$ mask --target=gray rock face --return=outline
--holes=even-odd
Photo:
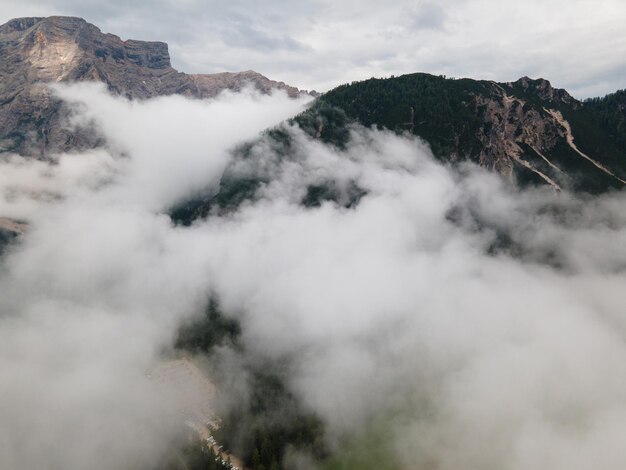
[[[554,187],[571,186],[572,179],[580,181],[590,178],[588,189],[599,191],[605,188],[621,188],[626,182],[626,174],[623,161],[613,159],[613,149],[600,149],[597,145],[598,136],[607,142],[615,139],[592,120],[583,103],[575,99],[565,90],[552,87],[549,81],[542,79],[534,80],[524,77],[514,83],[492,84],[491,94],[475,96],[477,107],[484,109],[483,119],[484,123],[476,134],[481,144],[478,161],[482,165],[506,175],[512,175],[516,169],[524,169]],[[582,137],[587,153],[577,146],[572,126],[568,119],[577,124],[576,135]],[[621,153],[619,143],[615,142],[617,153]]]
[[[527,93],[537,96],[540,99],[553,104],[558,103],[566,104],[578,108],[580,104],[577,100],[570,95],[566,90],[562,89],[554,88],[548,80],[541,78],[534,80],[526,76],[516,81],[517,82],[506,84],[512,89],[520,89]]]
[[[47,18],[18,18],[0,26],[0,151],[11,151],[44,159],[54,152],[98,146],[103,139],[90,129],[69,132],[63,126],[69,112],[61,102],[53,97],[47,87],[48,83],[92,81],[104,83],[111,92],[133,99],[145,99],[158,96],[177,94],[197,98],[213,97],[224,89],[239,90],[250,83],[266,94],[275,89],[285,90],[292,98],[304,92],[280,82],[275,82],[253,71],[199,75],[188,75],[172,68],[167,43],[131,40],[122,41],[118,36],[103,33],[95,26],[80,18],[68,17],[51,17]]]
[[[522,146],[526,146],[538,154],[549,153],[560,140],[565,139],[565,130],[551,115],[534,106],[528,106],[527,101],[516,95],[512,85],[505,84],[501,86],[494,83],[491,95],[477,95],[475,98],[477,106],[484,108],[484,125],[477,131],[477,136],[482,144],[477,161],[482,165],[506,175],[511,175],[515,165],[525,161],[522,157],[524,152]],[[566,91],[552,88],[548,81],[542,79],[533,81],[525,77],[514,83],[543,101],[547,107],[559,102],[568,103],[577,103]]]

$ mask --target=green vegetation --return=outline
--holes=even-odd
[[[427,74],[417,73],[389,79],[378,79],[374,78],[337,87],[319,98],[315,106],[295,119],[301,126],[311,134],[318,129],[314,123],[323,123],[320,138],[335,144],[345,145],[347,122],[355,120],[367,127],[375,126],[401,132],[410,132],[428,141],[437,157],[446,158],[453,154],[475,157],[481,145],[476,136],[482,124],[482,110],[477,108],[472,94],[489,94],[490,83],[466,79],[454,80]]]
[[[512,111],[523,114],[532,111],[547,119],[548,113],[543,107],[559,110],[571,125],[577,147],[626,179],[626,92],[622,91],[609,96],[580,103],[559,90],[546,90],[546,82],[538,81],[501,85],[482,81],[448,79],[425,74],[413,74],[385,80],[372,79],[339,87],[318,99],[311,108],[293,119],[307,134],[342,149],[350,139],[350,126],[354,123],[387,128],[399,133],[415,134],[428,141],[437,157],[475,160],[484,148],[478,136],[493,132],[485,117],[486,107],[476,104],[488,100],[502,100],[501,90],[524,101],[523,110],[519,106]],[[242,329],[238,321],[224,314],[215,297],[208,303],[204,314],[180,329],[176,343],[177,349],[214,356],[215,347],[228,344],[239,357],[250,391],[249,396],[223,416],[223,424],[215,437],[227,449],[239,457],[253,470],[277,470],[285,468],[287,455],[291,451],[306,453],[327,470],[374,469],[399,469],[384,425],[374,424],[339,445],[339,450],[330,455],[324,444],[324,426],[318,417],[306,408],[288,386],[289,362],[252,357],[241,341]],[[198,218],[225,214],[258,197],[258,191],[276,175],[255,167],[255,141],[236,150],[236,164],[251,158],[247,174],[228,168],[217,191],[200,196],[173,209],[170,216],[177,224],[188,225]],[[563,186],[589,192],[600,192],[621,187],[619,182],[576,153],[563,137],[556,134],[549,149],[541,149],[562,172],[551,167],[531,145],[518,142],[525,160]],[[341,188],[331,180],[308,187],[301,204],[312,209],[329,200],[349,208],[355,206],[365,193],[356,186]],[[527,255],[512,233],[501,227],[491,227],[477,215],[469,214],[480,228],[492,230],[495,235],[490,252],[496,254],[506,251],[522,257]],[[289,133],[281,126],[264,133],[262,145],[271,147],[277,159],[295,159],[300,158]],[[545,183],[536,173],[515,162],[514,170],[518,183],[533,185]],[[546,263],[559,266],[561,262],[554,253],[545,253]],[[464,215],[451,212],[450,221]],[[545,93],[554,93],[555,98],[546,97]]]
[[[300,158],[293,146],[292,137],[283,127],[279,126],[268,130],[260,139],[241,146],[234,151],[234,162],[224,173],[217,192],[208,191],[181,203],[170,209],[169,214],[173,222],[178,225],[189,226],[196,220],[203,219],[213,215],[221,216],[234,212],[243,205],[259,198],[258,192],[276,176],[261,164],[261,169],[255,166],[259,163],[255,159],[255,145],[269,146],[276,157],[283,160],[292,160]],[[366,192],[354,182],[340,186],[334,181],[331,180],[309,186],[301,202],[304,207],[309,208],[319,207],[322,203],[331,201],[346,208],[355,207]],[[348,133],[345,114],[336,110],[327,116],[343,115],[343,119],[338,123],[330,124],[326,121],[327,136],[339,146],[341,141],[346,142]],[[306,121],[325,118],[315,114],[303,114],[295,119]],[[246,173],[237,172],[242,162],[247,162]],[[309,123],[308,131],[313,132],[317,127]]]
[[[564,106],[559,108],[566,120],[570,123],[575,140],[575,145],[583,152],[602,164],[617,176],[626,179],[626,141],[618,135],[616,130],[611,129],[611,124],[607,121],[603,122],[598,113],[598,105],[591,105],[587,102],[576,108]],[[581,183],[579,188],[595,194],[612,188],[621,189],[623,185],[599,170],[589,162],[574,153],[570,159],[560,162],[565,165],[570,164],[570,171],[575,180]],[[626,108],[622,108],[622,119],[626,119]]]
[[[352,120],[339,105],[325,99],[326,94],[322,97],[317,99],[311,108],[295,117],[292,121],[296,123],[307,133],[311,136],[320,139],[324,142],[343,149],[349,140],[349,125]]]
[[[381,417],[373,420],[358,433],[350,437],[342,443],[336,453],[321,465],[322,470],[399,470],[401,467],[394,451],[394,445],[390,422],[388,417]]]
[[[247,360],[247,352],[240,340],[241,328],[238,322],[225,316],[216,299],[211,298],[203,315],[180,329],[176,343],[176,348],[196,353],[204,353],[211,356],[215,347],[224,344],[230,344],[241,357],[244,368],[241,373],[249,378],[250,396],[226,415],[222,417],[222,427],[215,434],[215,439],[227,449],[244,460],[245,464],[254,470],[279,470],[284,468],[284,462],[287,449],[305,452],[317,458],[322,458],[325,454],[323,441],[324,431],[321,421],[312,413],[305,409],[296,396],[288,389],[285,375],[289,365],[269,361]],[[189,467],[193,469],[202,467]]]
[[[622,148],[626,148],[626,89],[608,95],[602,98],[597,98],[589,99],[584,102],[585,107],[589,112],[592,118],[615,139]]]
[[[514,83],[498,83],[465,79],[448,79],[442,76],[417,73],[386,79],[371,79],[340,86],[319,97],[309,109],[291,120],[311,136],[343,150],[350,139],[350,127],[358,123],[368,127],[386,128],[396,132],[417,135],[429,143],[436,157],[445,161],[479,161],[479,157],[487,156],[486,167],[492,165],[486,142],[499,142],[501,130],[494,129],[494,115],[487,119],[487,106],[479,103],[492,102],[503,104],[503,92],[524,101],[524,105],[513,104],[509,119],[531,114],[549,120],[547,108],[559,110],[571,126],[576,146],[622,179],[626,179],[626,90],[580,103],[563,90],[553,89],[546,80],[522,79]],[[252,171],[244,176],[228,168],[217,192],[199,196],[173,209],[170,215],[176,223],[186,225],[212,214],[225,214],[258,197],[258,190],[270,182],[274,175],[255,167],[255,146],[260,142],[270,147],[278,159],[298,159],[298,153],[288,132],[279,126],[265,132],[260,140],[243,145],[236,152],[236,162],[249,161]],[[516,142],[522,150],[522,158],[563,187],[583,192],[596,193],[624,187],[617,179],[602,171],[571,148],[561,135],[546,136],[540,151],[562,171],[550,166],[535,149],[520,141]],[[308,188],[302,203],[305,207],[314,208],[326,201],[332,201],[345,207],[354,207],[365,193],[357,187],[351,188],[347,194],[340,192],[331,180]],[[515,178],[521,186],[546,184],[538,174],[515,162],[513,166]],[[522,136],[522,124],[512,121],[508,124],[519,125],[515,137]],[[540,123],[537,132],[545,132]]]
[[[220,183],[219,191],[215,194],[211,193],[201,194],[174,207],[170,211],[170,218],[177,224],[185,226],[191,225],[195,219],[196,220],[205,218],[213,212],[220,214],[227,213],[237,209],[244,202],[253,199],[257,191],[263,182],[260,178],[250,177],[237,177],[226,174]]]
[[[253,370],[250,382],[252,395],[246,405],[232,410],[223,420],[223,425],[215,437],[227,448],[235,450],[239,446],[243,460],[254,470],[271,470],[284,468],[284,460],[287,449],[291,449],[309,454],[319,459],[325,455],[323,439],[324,431],[321,421],[314,415],[304,409],[295,395],[289,391],[277,367],[267,366],[263,371]],[[267,372],[267,369],[276,369],[276,372]]]
[[[419,136],[428,142],[437,158],[448,161],[464,160],[477,161],[480,153],[485,151],[485,144],[481,139],[488,141],[494,131],[492,122],[486,118],[486,106],[478,104],[492,100],[502,105],[502,90],[524,101],[523,109],[512,109],[514,115],[526,114],[532,111],[541,118],[548,118],[547,108],[559,110],[571,126],[577,147],[621,178],[626,180],[626,90],[581,103],[569,96],[564,90],[552,89],[547,81],[525,79],[509,84],[463,79],[456,80],[438,76],[418,73],[385,79],[371,79],[340,86],[321,96],[311,108],[294,119],[310,135],[343,148],[349,139],[349,127],[354,121],[368,127],[386,128],[399,133],[407,132]],[[547,164],[543,158],[527,145],[522,144],[522,157],[562,186],[585,192],[597,193],[623,186],[619,181],[599,169],[574,151],[562,137],[554,141],[547,140],[542,152],[563,171],[559,172]],[[522,185],[546,184],[537,174],[518,164],[514,164],[516,179]],[[516,137],[523,132],[519,127]],[[496,140],[503,137],[495,135]]]
[[[179,329],[175,344],[175,348],[195,353],[208,353],[212,352],[213,348],[227,342],[235,346],[241,333],[241,328],[238,321],[234,319],[228,318],[222,315],[219,305],[216,299],[211,297],[203,315],[184,325]]]

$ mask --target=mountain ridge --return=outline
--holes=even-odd
[[[500,82],[415,73],[389,78],[374,78],[342,85],[318,97],[312,107],[294,120],[312,136],[339,145],[349,137],[348,128],[352,122],[412,134],[428,142],[437,158],[454,163],[468,160],[526,184],[547,184],[556,189],[569,189],[597,192],[622,188],[626,181],[626,91],[619,91],[600,99],[579,101],[563,89],[553,87],[548,80],[523,77],[513,82]],[[294,97],[307,92],[270,79],[252,70],[206,74],[185,74],[172,68],[167,43],[157,41],[123,40],[80,18],[55,16],[14,19],[0,26],[0,150],[46,159],[58,152],[96,147],[104,144],[104,138],[93,129],[68,130],[64,125],[70,112],[48,89],[48,83],[94,81],[104,83],[111,92],[132,99],[145,99],[174,94],[203,99],[212,97],[226,89],[238,91],[250,83],[264,94],[279,89]]]
[[[548,80],[523,77],[513,83],[466,79],[454,79],[422,73],[416,73],[383,79],[374,78],[337,87],[320,97],[311,109],[295,120],[312,135],[340,145],[348,134],[340,130],[350,122],[357,122],[367,127],[373,126],[416,135],[428,142],[437,158],[452,162],[468,160],[509,177],[514,177],[523,182],[548,184],[557,189],[571,188],[592,192],[601,192],[610,188],[621,189],[626,179],[626,140],[615,135],[617,131],[626,134],[626,106],[620,106],[621,93],[617,95],[618,104],[614,105],[607,120],[614,124],[605,124],[597,115],[606,115],[593,109],[603,109],[606,98],[588,102],[578,101],[565,90],[552,87]]]
[[[93,81],[104,83],[111,92],[132,99],[146,99],[159,96],[176,94],[196,98],[210,98],[227,89],[237,91],[250,84],[263,93],[269,93],[273,90],[282,90],[292,97],[309,93],[249,70],[242,72],[225,72],[213,74],[185,74],[172,68],[167,44],[159,41],[122,40],[116,35],[101,32],[99,28],[81,18],[74,17],[54,16],[13,19],[0,26],[0,150],[47,158],[48,153],[95,146],[101,143],[101,139],[90,132],[70,132],[62,127],[68,113],[61,102],[53,97],[47,87],[47,83]]]

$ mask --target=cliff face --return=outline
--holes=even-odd
[[[617,93],[604,99],[587,102],[577,101],[564,90],[552,87],[548,80],[523,77],[515,82],[503,83],[465,79],[458,80],[424,74],[413,74],[387,79],[373,79],[342,86],[325,94],[308,114],[299,118],[302,123],[320,122],[314,130],[321,138],[332,140],[338,135],[336,123],[325,122],[328,107],[341,110],[348,120],[355,120],[367,126],[374,125],[417,135],[427,141],[438,158],[455,162],[469,160],[522,182],[548,184],[555,188],[569,188],[598,192],[612,188],[621,189],[626,181],[626,149],[625,138],[626,107],[621,107],[622,93]]]
[[[135,97],[146,97],[169,91],[173,83],[184,84],[184,76],[172,69],[166,44],[158,42],[122,41],[116,36],[109,34],[102,34],[98,28],[79,18],[55,17],[51,18],[28,18],[13,20],[0,27],[0,35],[3,51],[2,69],[8,73],[24,73],[28,81],[54,82],[67,81],[96,80],[105,82],[111,89]]]
[[[557,189],[564,186],[599,191],[611,188],[621,188],[626,182],[626,150],[607,128],[594,119],[584,103],[577,101],[564,90],[555,88],[545,79],[531,80],[526,76],[515,82],[500,84],[492,82],[490,93],[473,97],[480,111],[483,123],[477,131],[477,136],[482,145],[478,157],[478,163],[508,176],[515,174],[523,178],[546,183]]]
[[[539,156],[550,151],[559,141],[565,138],[565,129],[548,113],[542,108],[530,105],[527,101],[515,94],[515,88],[520,87],[548,105],[555,102],[574,103],[574,99],[563,90],[555,90],[547,80],[532,81],[525,77],[512,84],[493,84],[489,94],[475,96],[475,103],[482,116],[483,124],[477,131],[477,138],[482,144],[477,157],[479,163],[506,175],[511,175],[518,164],[531,171],[538,170],[524,159],[525,148],[530,149]],[[535,171],[537,175],[553,186],[557,186],[556,182],[544,173]]]
[[[167,43],[130,40],[123,41],[113,34],[104,34],[95,26],[80,18],[66,17],[24,18],[12,20],[0,27],[0,149],[45,158],[52,152],[98,145],[102,141],[95,133],[88,130],[69,132],[63,129],[63,123],[67,116],[67,111],[62,104],[51,96],[46,84],[57,82],[97,81],[106,84],[110,91],[132,99],[142,99],[165,95],[178,94],[191,97],[204,98],[215,96],[224,89],[239,90],[250,83],[266,94],[274,89],[283,89],[292,97],[304,92],[280,82],[275,82],[253,71],[199,75],[190,75],[178,72],[171,66]]]

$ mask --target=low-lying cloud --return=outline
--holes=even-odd
[[[265,97],[246,93],[238,95],[226,94],[208,103],[174,97],[136,104],[107,95],[102,88],[92,87],[59,88],[58,94],[85,109],[81,117],[98,122],[110,141],[111,150],[59,156],[57,165],[23,160],[10,156],[2,163],[2,215],[30,222],[22,242],[3,260],[0,287],[0,367],[3,373],[0,382],[0,468],[56,468],[71,469],[152,468],[162,458],[181,423],[167,414],[167,405],[155,399],[154,386],[144,377],[163,349],[171,343],[180,320],[198,311],[206,300],[208,281],[202,259],[196,257],[185,236],[161,211],[169,204],[217,184],[228,157],[228,149],[243,139],[253,138],[266,127],[299,111],[303,104],[283,96]]]
[[[621,468],[626,456],[621,440],[626,430],[626,324],[621,299],[626,273],[626,206],[622,192],[591,199],[545,188],[519,190],[477,167],[449,168],[435,161],[422,141],[385,132],[355,128],[346,151],[317,142],[292,125],[282,125],[292,144],[286,157],[264,136],[257,140],[245,159],[232,157],[231,147],[299,110],[302,104],[280,96],[228,95],[208,103],[169,97],[144,103],[129,103],[89,86],[59,89],[65,100],[82,103],[82,118],[96,120],[110,143],[110,150],[60,157],[57,167],[8,159],[2,166],[15,177],[1,179],[3,215],[30,220],[30,230],[3,261],[0,331],[0,463],[8,468],[151,468],[166,448],[179,423],[165,420],[143,374],[170,343],[180,322],[199,310],[209,292],[217,295],[225,311],[241,320],[245,346],[260,357],[291,359],[290,387],[327,423],[330,447],[382,420],[398,468],[554,469]],[[216,189],[224,169],[267,178],[253,199],[227,215],[215,214],[187,228],[173,226],[164,210],[200,190]],[[358,186],[365,194],[351,207],[331,201],[307,209],[301,204],[309,186],[332,183],[343,194]]]
[[[618,468],[625,457],[618,437],[625,430],[619,417],[625,411],[624,321],[620,295],[625,278],[625,218],[623,193],[588,199],[546,189],[516,191],[495,176],[469,166],[459,174],[434,161],[422,144],[383,132],[361,131],[345,154],[330,149],[293,130],[303,160],[294,165],[290,163],[267,190],[271,197],[240,211],[232,220],[211,219],[196,227],[208,250],[216,289],[228,310],[244,312],[249,344],[256,344],[260,352],[299,358],[293,384],[338,435],[355,433],[381,414],[391,414],[398,461],[402,468],[525,468],[548,465],[552,468],[587,468],[600,458],[605,468]],[[307,184],[315,182],[320,179],[352,180],[369,192],[353,210],[330,203],[306,211],[296,204]]]

